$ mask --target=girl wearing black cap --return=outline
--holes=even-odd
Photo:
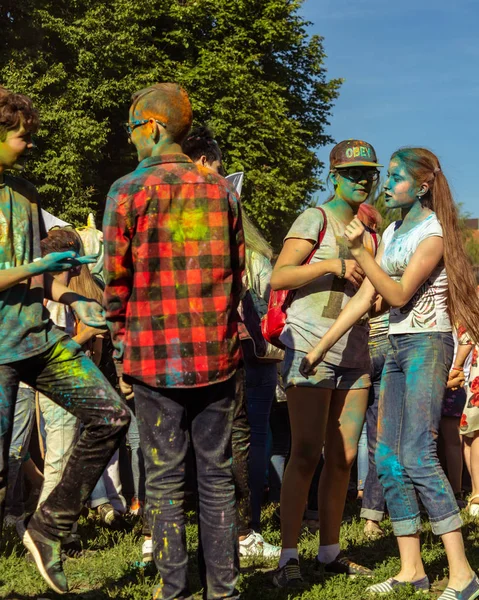
[[[463,245],[456,209],[447,180],[435,155],[424,148],[402,148],[392,155],[385,187],[386,206],[402,209],[402,220],[394,222],[386,229],[376,260],[363,251],[364,226],[356,217],[344,231],[349,247],[367,276],[361,288],[313,351],[305,359],[299,371],[306,377],[314,374],[315,368],[328,355],[328,351],[371,305],[378,293],[390,305],[389,348],[382,375],[379,405],[376,463],[400,551],[401,569],[396,576],[368,588],[371,593],[384,594],[409,583],[419,591],[429,591],[429,582],[421,559],[419,534],[421,527],[418,493],[429,516],[433,533],[442,537],[449,564],[449,584],[439,600],[472,600],[479,597],[479,579],[472,570],[466,558],[461,530],[460,512],[452,490],[437,458],[437,440],[443,396],[452,363],[454,347],[451,322],[461,324],[475,342],[479,341],[479,301],[475,293],[475,279]]]
[[[311,480],[324,448],[326,462],[319,483],[319,512],[321,539],[317,561],[328,574],[371,575],[371,571],[340,555],[339,534],[351,467],[355,458],[368,401],[368,390],[370,386],[367,320],[363,318],[331,349],[315,376],[307,379],[298,370],[304,357],[323,337],[362,282],[363,272],[351,254],[344,238],[345,229],[365,201],[374,195],[379,174],[375,151],[370,144],[357,140],[347,140],[334,147],[331,153],[329,179],[334,187],[334,196],[320,208],[310,208],[297,218],[287,235],[271,279],[271,287],[275,290],[297,290],[287,313],[286,324],[280,338],[286,349],[283,372],[292,432],[291,455],[284,476],[281,495],[282,550],[278,569],[274,572],[273,581],[279,588],[301,584],[297,547],[303,513]],[[363,241],[366,249],[374,256],[377,245],[375,233],[368,229]]]

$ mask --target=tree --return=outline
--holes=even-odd
[[[244,206],[271,241],[280,239],[288,225],[320,186],[321,164],[313,149],[332,141],[324,132],[341,81],[326,81],[322,37],[307,37],[306,23],[298,13],[302,0],[110,0],[4,0],[0,12],[2,35],[0,42],[0,80],[6,87],[31,95],[40,109],[43,124],[38,135],[38,153],[31,162],[29,177],[38,185],[46,206],[65,220],[83,222],[90,209],[101,211],[110,183],[136,166],[136,159],[120,126],[126,120],[131,93],[157,81],[176,81],[186,88],[192,101],[196,124],[208,122],[214,129],[229,171],[245,170]]]

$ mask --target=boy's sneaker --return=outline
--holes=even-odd
[[[441,596],[439,596],[438,600],[474,600],[479,598],[479,578],[475,574],[473,578],[465,589],[461,591],[458,591],[450,587],[447,587]]]
[[[146,537],[142,545],[142,552],[143,562],[148,563],[146,562],[151,562],[153,559],[153,545],[152,538],[147,539]]]
[[[239,542],[239,552],[242,557],[260,556],[264,558],[278,558],[281,553],[281,548],[268,543],[264,539],[259,533],[252,531],[245,539]]]
[[[120,519],[120,513],[114,509],[111,503],[105,503],[97,507],[97,511],[100,518],[101,523],[109,527],[117,525]]]
[[[405,587],[409,585],[414,587],[416,593],[429,593],[430,583],[428,577],[426,576],[423,578],[413,582],[401,582],[391,578],[383,582],[367,587],[365,591],[372,594],[381,595],[389,594],[397,588]]]
[[[59,594],[64,594],[68,592],[68,586],[61,559],[61,542],[47,537],[38,530],[32,527],[28,527],[24,521],[20,520],[17,523],[17,531],[23,543],[30,552],[41,575],[50,587]]]
[[[138,516],[143,514],[143,502],[138,499],[139,498],[133,497],[131,502],[130,509],[130,514],[133,515]]]
[[[326,564],[319,562],[316,558],[316,566],[323,571],[325,576],[333,576],[341,574],[347,575],[348,577],[353,578],[360,576],[365,577],[371,577],[374,575],[373,571],[368,568],[353,562],[341,553],[340,553],[334,561]]]
[[[294,587],[301,587],[303,583],[303,579],[301,575],[298,559],[290,558],[284,567],[280,567],[273,572],[273,578],[272,580],[274,585],[279,588]]]

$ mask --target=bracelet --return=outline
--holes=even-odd
[[[346,272],[346,266],[345,259],[342,258],[340,259],[341,263],[341,274],[339,275],[338,276],[339,279],[344,279]]]
[[[453,366],[451,369],[451,371],[464,371],[464,368],[462,367]]]

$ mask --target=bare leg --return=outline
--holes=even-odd
[[[328,418],[331,395],[331,390],[305,387],[289,387],[287,391],[288,406],[291,428],[291,455],[284,474],[281,492],[281,522],[282,548],[296,548],[298,541],[302,519],[311,481],[322,452]]]
[[[460,529],[442,535],[442,539],[445,548],[449,565],[449,581],[448,586],[459,591],[463,590],[470,582],[474,574],[466,558],[462,534]]]
[[[320,538],[322,546],[331,545],[339,543],[339,534],[349,482],[351,468],[356,456],[359,438],[361,434],[366,412],[368,400],[368,388],[355,390],[334,390],[332,397],[326,434],[325,457],[325,465],[321,475],[318,494],[319,502]]]
[[[411,582],[419,580],[425,577],[426,575],[422,561],[420,549],[420,541],[419,534],[408,536],[399,536],[397,539],[400,555],[401,565],[401,571],[393,578],[399,581],[407,582]]]
[[[462,436],[463,438],[463,447],[464,459],[466,466],[472,481],[471,466],[471,447],[473,439],[473,438],[466,436]]]
[[[479,493],[479,430],[475,434],[474,438],[466,438],[466,443],[469,444],[470,450],[470,472],[473,489],[472,494],[473,496]]]

